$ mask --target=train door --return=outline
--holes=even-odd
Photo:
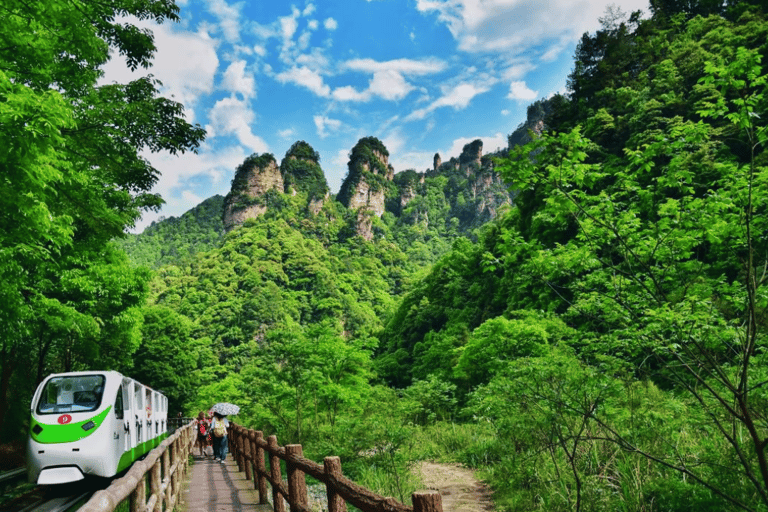
[[[114,416],[113,427],[114,431],[112,436],[115,449],[111,451],[119,456],[131,447],[127,441],[128,433],[125,428],[125,397],[122,383],[118,388],[116,395],[113,411]]]
[[[135,382],[127,378],[123,380],[123,388],[125,400],[124,407],[124,415],[123,422],[125,435],[124,439],[125,445],[125,451],[131,450],[137,446],[138,440],[138,433],[134,419],[134,415],[136,407],[135,390]]]
[[[146,406],[145,404],[146,436],[147,434],[146,440],[148,441],[154,438],[153,418],[154,414],[154,403],[155,393],[149,388],[145,388],[145,394]]]
[[[159,434],[166,432],[167,428],[168,403],[167,397],[161,394],[159,398],[160,400],[161,406],[160,408],[161,412],[159,420]]]
[[[160,395],[157,391],[153,391],[152,394],[153,401],[152,416],[152,437],[157,438],[159,434],[159,419],[161,414],[161,410]]]
[[[134,383],[135,389],[134,398],[135,398],[133,419],[136,431],[136,441],[138,447],[141,444],[146,441],[146,431],[144,418],[146,405],[145,400],[145,396],[142,385],[138,383]]]

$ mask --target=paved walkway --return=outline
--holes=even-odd
[[[232,460],[231,453],[227,455],[226,463],[222,464],[218,461],[214,461],[211,449],[208,447],[204,457],[199,457],[197,450],[193,451],[194,463],[191,467],[191,477],[185,482],[180,505],[177,510],[184,512],[271,512],[272,508],[268,505],[259,505],[259,498],[258,491],[253,489],[253,482],[245,479],[245,472],[239,472],[236,462]]]

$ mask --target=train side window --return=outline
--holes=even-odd
[[[116,419],[124,419],[123,389],[121,385],[118,390],[114,408],[115,412]]]

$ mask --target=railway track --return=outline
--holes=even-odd
[[[43,499],[37,502],[31,504],[24,508],[19,510],[19,512],[67,512],[71,510],[75,510],[89,499],[94,492],[90,491],[81,494],[77,494],[69,496],[59,497],[48,499]]]
[[[0,512],[64,512],[73,511],[86,502],[95,491],[104,485],[91,481],[78,482],[64,486],[35,486],[26,482],[26,468],[19,468],[15,470],[5,472],[0,474],[0,485],[3,490],[2,499],[0,503]]]

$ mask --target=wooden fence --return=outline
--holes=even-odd
[[[189,455],[195,432],[194,423],[190,422],[168,437],[142,460],[135,462],[124,476],[116,480],[106,489],[96,492],[86,504],[80,508],[80,512],[113,512],[120,503],[130,497],[130,512],[154,512],[171,511],[178,501],[189,466]],[[149,493],[147,493],[147,474],[149,474]]]
[[[325,457],[323,466],[303,457],[301,445],[279,446],[275,435],[264,438],[263,432],[248,429],[231,422],[229,433],[229,447],[240,471],[245,471],[246,478],[253,481],[254,488],[258,490],[261,504],[268,504],[267,483],[271,484],[273,511],[285,512],[285,500],[289,504],[291,512],[309,512],[305,475],[308,474],[325,484],[328,501],[328,512],[346,512],[346,503],[352,504],[363,512],[442,512],[442,504],[439,491],[419,491],[412,494],[413,507],[409,507],[391,498],[382,497],[356,484],[342,475],[339,457]],[[282,479],[280,460],[286,462],[287,482]],[[267,456],[269,460],[269,470],[265,469]]]

